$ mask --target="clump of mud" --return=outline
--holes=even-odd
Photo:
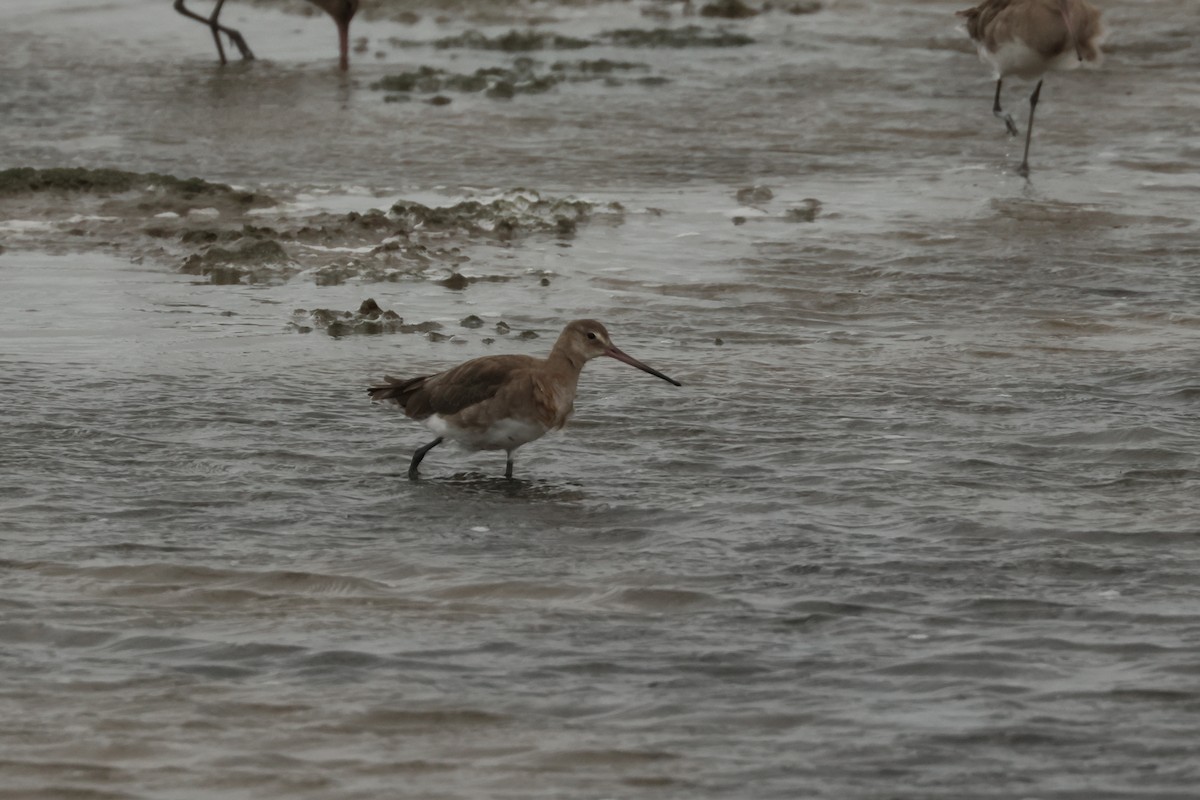
[[[486,323],[479,317],[473,315],[461,321],[462,327],[473,328],[483,327]],[[507,336],[512,332],[512,328],[506,321],[500,320],[495,323],[494,329],[497,335],[502,336]],[[527,340],[539,338],[539,334],[532,330],[526,330],[519,333],[515,338],[522,340]],[[495,343],[496,338],[491,336],[482,338],[482,342],[489,345]]]
[[[648,29],[636,28],[608,31],[601,34],[601,38],[615,46],[638,47],[676,48],[711,47],[739,47],[754,44],[755,40],[747,35],[721,30],[711,30],[695,25],[690,25],[677,28],[662,28]]]
[[[583,60],[570,62],[564,61],[555,62],[550,66],[551,71],[570,73],[574,72],[584,76],[591,75],[609,75],[614,73],[648,69],[647,65],[639,63],[618,61],[602,58],[603,59]]]
[[[224,184],[212,183],[195,177],[184,179],[156,173],[137,173],[113,169],[61,168],[39,169],[24,167],[0,171],[0,196],[10,197],[43,192],[87,193],[104,196],[135,192],[139,192],[144,207],[152,202],[152,198],[161,199],[165,210],[177,210],[181,200],[185,210],[199,207],[201,203],[222,202],[248,208],[273,205],[274,201],[269,196],[238,190]]]
[[[822,203],[818,200],[814,198],[806,198],[801,201],[800,205],[787,209],[784,214],[784,219],[788,221],[797,222],[814,222],[821,211],[822,207]]]
[[[411,201],[400,201],[392,206],[390,213],[408,233],[421,231],[507,241],[536,233],[549,233],[561,238],[568,238],[574,235],[579,225],[588,221],[596,206],[590,202],[568,198],[544,198],[536,192],[516,191],[489,201],[467,200],[448,207],[431,207]],[[619,207],[609,204],[608,211],[620,211]]]
[[[245,278],[250,283],[268,283],[289,272],[289,268],[294,263],[283,248],[275,241],[269,239],[253,238],[231,248],[214,245],[185,259],[179,270],[184,273],[206,277],[215,285],[227,285],[241,283]]]
[[[610,86],[622,85],[625,81],[615,77],[616,73],[647,69],[646,65],[604,59],[554,62],[545,72],[541,70],[541,63],[527,57],[522,57],[515,60],[511,67],[481,68],[470,74],[452,73],[439,68],[423,66],[413,70],[388,76],[370,85],[371,89],[392,93],[384,99],[393,102],[400,100],[396,93],[414,93],[433,94],[442,92],[481,93],[494,99],[509,99],[520,94],[538,94],[546,92],[565,82],[603,81]],[[659,85],[667,80],[650,76],[641,76],[631,80],[642,85]]]
[[[519,94],[534,94],[546,92],[555,87],[563,78],[557,76],[536,74],[529,63],[518,63],[511,69],[501,67],[480,69],[471,74],[458,74],[431,67],[421,67],[413,71],[387,76],[375,83],[371,84],[370,88],[390,92],[410,93],[415,92],[430,94],[446,91],[465,93],[484,93],[489,97],[507,99]]]
[[[823,7],[819,0],[798,0],[776,4],[770,2],[764,3],[760,9],[755,8],[742,0],[716,0],[701,6],[699,12],[701,16],[730,19],[746,19],[760,14],[778,10],[789,14],[798,15],[815,13]]]
[[[356,311],[325,309],[295,309],[287,326],[287,331],[304,334],[320,330],[334,338],[356,335],[410,334],[420,334],[431,342],[466,341],[450,333],[443,333],[445,326],[435,321],[408,323],[394,310],[385,310],[372,298],[367,298]],[[489,324],[479,316],[469,315],[458,322],[461,327],[470,330],[479,330]],[[508,323],[501,320],[495,323],[494,330],[499,336],[507,336],[512,330]],[[514,336],[520,340],[530,340],[539,338],[539,334],[532,330],[523,330]],[[495,337],[487,336],[482,339],[483,344],[492,344],[496,341]]]
[[[21,167],[0,171],[0,217],[11,219],[57,219],[63,231],[86,238],[106,221],[152,217],[200,220],[227,215],[243,215],[252,209],[272,206],[277,202],[267,194],[246,191],[196,178],[185,179],[154,173],[137,173],[112,169],[58,168],[40,169]]]
[[[496,37],[489,37],[477,30],[469,30],[456,36],[446,37],[433,42],[434,47],[440,49],[462,48],[467,49],[494,50],[509,52],[525,52],[543,50],[564,50],[581,49],[591,46],[592,41],[555,33],[532,30],[523,31],[513,30]]]
[[[741,203],[748,205],[754,205],[766,203],[773,199],[774,195],[773,191],[768,187],[760,185],[753,185],[738,190],[736,194],[736,199]]]
[[[781,212],[767,215],[750,217],[739,215],[732,218],[733,225],[743,225],[749,222],[783,222],[796,223],[815,222],[822,210],[822,203],[814,198],[804,198],[798,204],[785,209]],[[736,197],[739,203],[764,210],[775,195],[767,186],[755,185],[737,190]]]
[[[741,0],[717,0],[717,2],[708,3],[702,6],[699,11],[700,15],[706,17],[716,17],[730,19],[746,19],[757,15],[761,12],[751,7]]]
[[[490,37],[476,30],[470,30],[458,35],[435,40],[432,44],[436,49],[468,49],[510,52],[522,52],[581,49],[595,45],[610,45],[630,47],[654,47],[677,48],[704,47],[735,47],[753,44],[755,40],[747,35],[695,25],[689,25],[676,28],[630,28],[603,32],[593,39],[583,39],[550,32],[533,30],[523,31],[513,30],[496,37]],[[388,41],[394,47],[424,47],[430,43],[393,38]],[[747,7],[748,17],[759,13]],[[720,16],[717,10],[714,6],[713,15]]]
[[[823,9],[824,3],[819,0],[796,0],[793,2],[786,2],[781,4],[777,9],[786,13],[797,15],[802,15],[815,13]],[[764,11],[775,10],[775,5],[768,3],[764,5]]]
[[[329,309],[296,309],[288,326],[289,330],[299,333],[309,333],[318,328],[334,338],[356,334],[373,335],[398,333],[409,334],[420,333],[437,340],[443,340],[451,338],[437,333],[443,326],[439,323],[432,321],[410,324],[406,324],[401,316],[393,310],[383,310],[373,298],[369,298],[362,303],[357,311],[337,311]]]

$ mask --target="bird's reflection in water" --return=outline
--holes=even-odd
[[[559,502],[582,501],[588,497],[581,484],[575,483],[554,482],[543,480],[510,479],[475,471],[467,471],[453,474],[445,478],[430,481],[459,491],[482,496],[490,495],[516,499],[551,500]]]

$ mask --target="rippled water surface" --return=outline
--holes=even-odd
[[[364,11],[350,75],[335,72],[332,24],[283,6],[230,3],[224,18],[244,32],[261,59],[218,68],[207,33],[160,2],[51,2],[0,11],[0,167],[107,167],[219,181],[270,197],[253,211],[159,206],[158,195],[39,192],[0,196],[0,797],[20,798],[810,798],[1193,798],[1200,783],[1200,223],[1199,8],[1190,0],[1106,2],[1112,35],[1104,68],[1047,78],[1027,181],[1014,174],[1021,150],[990,112],[992,84],[952,17],[961,2],[846,0],[809,15],[772,12],[740,23],[682,16],[680,4],[478,6],[410,17]],[[416,483],[403,476],[425,429],[367,400],[362,389],[383,374],[420,375],[487,352],[545,353],[565,320],[601,318],[621,347],[684,383],[679,389],[606,359],[586,368],[572,425],[517,452],[517,481],[504,481],[502,454],[432,450]],[[593,203],[575,232],[422,238],[427,265],[386,279],[357,267],[376,241],[301,232],[284,243],[300,269],[225,282],[181,269],[193,234],[298,228],[410,199],[433,206],[520,193]],[[609,80],[574,80],[508,100],[447,90],[448,106],[370,88],[384,76],[426,66],[464,75],[526,56],[536,68],[588,58],[635,64]],[[332,335],[301,331],[308,309],[355,310],[366,297],[441,334]],[[495,37],[529,25],[594,41],[586,50],[519,53],[432,45],[471,28]],[[751,37],[743,47],[628,47],[604,38],[609,30],[690,26]],[[1024,124],[1026,86],[1016,82],[1005,99]]]

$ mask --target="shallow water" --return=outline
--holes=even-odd
[[[0,398],[6,417],[0,429],[0,797],[177,798],[555,797],[1193,798],[1200,774],[1199,492],[1200,306],[1195,5],[1188,0],[1130,0],[1108,12],[1113,35],[1103,70],[1050,76],[1041,96],[1029,183],[1014,174],[1021,152],[990,113],[992,85],[942,2],[840,2],[814,15],[769,14],[741,23],[641,16],[642,5],[536,6],[550,30],[588,38],[616,28],[697,25],[752,35],[741,48],[593,48],[528,54],[541,61],[612,58],[666,84],[571,82],[508,101],[449,91],[450,105],[386,101],[372,82],[425,64],[459,73],[513,62],[515,54],[417,45],[473,29],[500,36],[524,18],[483,26],[463,11],[411,25],[367,18],[353,32],[370,40],[348,77],[335,73],[332,25],[261,6],[229,4],[225,21],[240,27],[262,60],[217,68],[206,33],[159,3],[117,0],[100,8],[59,0],[6,13],[0,32],[0,167],[110,167],[227,182],[273,198],[265,207],[160,218],[161,198],[133,193],[113,201],[47,192],[0,199]],[[621,347],[684,383],[681,390],[611,361],[587,367],[572,425],[517,452],[517,481],[504,481],[502,455],[436,448],[414,484],[403,473],[427,432],[362,394],[382,373],[417,374],[490,352],[544,353],[566,319],[602,318]],[[521,188],[623,209],[594,215],[570,237],[537,232],[507,241],[447,234],[428,266],[382,282],[361,275],[324,286],[318,267],[376,244],[361,237],[285,244],[301,268],[262,282],[223,285],[183,272],[178,230],[295,225],[409,199],[436,206]],[[355,309],[368,297],[449,337],[298,334],[295,309]],[[480,280],[458,291],[438,283],[451,270]],[[1023,125],[1025,85],[1005,95]],[[770,187],[770,199],[738,200],[748,186]]]

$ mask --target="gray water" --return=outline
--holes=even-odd
[[[1200,10],[1192,0],[1105,2],[1112,35],[1102,70],[1049,76],[1039,105],[1030,182],[1014,174],[1021,150],[990,112],[992,82],[954,22],[955,2],[838,2],[813,15],[768,14],[740,23],[681,16],[679,4],[538,5],[479,19],[468,5],[409,24],[364,12],[350,75],[337,74],[332,24],[290,5],[229,4],[224,19],[244,32],[260,60],[217,67],[208,33],[160,1],[54,2],[4,5],[0,24],[0,167],[109,167],[226,182],[273,198],[262,209],[169,215],[156,197],[29,193],[0,198],[0,798],[1195,798],[1200,784],[1200,355],[1200,96],[1195,91]],[[608,360],[585,369],[572,425],[517,452],[517,481],[503,481],[503,454],[434,449],[415,483],[403,474],[428,432],[362,393],[383,374],[422,375],[489,352],[545,353],[564,322],[583,315],[604,320],[619,346],[684,383],[679,389]],[[447,237],[443,255],[392,282],[361,275],[328,285],[314,275],[364,242],[285,243],[303,271],[225,286],[183,271],[179,229],[297,226],[410,198],[434,206],[521,189],[596,204],[573,238],[536,233],[509,241]],[[589,38],[617,28],[700,26],[752,36],[746,47],[637,48],[598,44],[583,51],[525,53],[539,61],[611,58],[663,82],[579,81],[506,101],[459,92],[443,107],[369,88],[383,76],[426,65],[460,73],[513,63],[518,54],[429,45],[472,28],[498,36],[537,17],[544,29]],[[296,309],[354,310],[368,296],[410,320],[442,323],[441,336],[298,333]],[[1024,125],[1026,85],[1015,83],[1005,100]],[[458,291],[438,283],[452,270],[479,280]]]

